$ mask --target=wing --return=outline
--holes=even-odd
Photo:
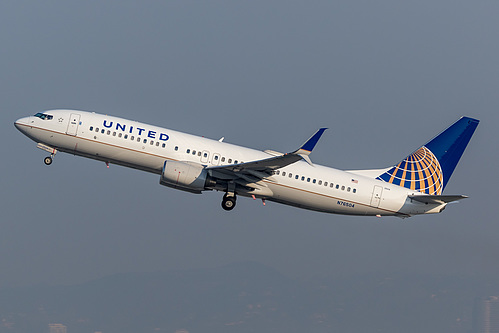
[[[312,163],[308,156],[312,151],[326,129],[327,128],[321,128],[298,149],[292,152],[260,160],[237,164],[209,167],[206,169],[212,177],[228,181],[233,181],[240,185],[246,186],[252,188],[261,188],[261,179],[274,180],[271,176],[274,170],[287,166],[303,159],[312,165]]]
[[[467,196],[463,195],[410,195],[409,198],[413,200],[427,204],[441,204],[448,203],[459,200],[463,199],[468,198]]]

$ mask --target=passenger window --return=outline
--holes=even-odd
[[[141,140],[141,138],[139,136],[137,139],[137,142],[140,142]]]
[[[295,179],[298,180],[299,179],[299,175],[295,175]]]
[[[280,171],[278,170],[274,172],[276,173],[274,174],[279,175],[280,173]]]
[[[196,151],[194,149],[192,152],[192,155],[196,155]]]
[[[113,132],[113,136],[116,136],[116,132]]]
[[[328,186],[328,182],[324,182],[324,186],[328,187],[326,186]]]
[[[292,178],[292,173],[289,173],[288,177],[289,175],[289,178]]]
[[[105,129],[102,129],[101,132],[103,135],[105,133]]]
[[[234,164],[238,164],[238,161],[236,160],[235,159]]]
[[[358,192],[357,191],[354,187],[353,192],[354,193]]]
[[[228,162],[230,164],[232,164],[232,159],[229,159]]]
[[[218,154],[217,156],[216,154],[214,157],[215,160],[218,160],[219,158]]]
[[[144,139],[143,142],[145,145],[147,143],[147,139]]]
[[[345,190],[345,186],[343,186],[342,185],[341,190]]]
[[[349,186],[347,189],[347,192],[350,192],[351,190],[351,188]]]
[[[119,133],[118,136],[120,139],[122,137],[122,133]]]
[[[162,146],[162,148],[165,148],[166,147],[166,143],[163,143]]]
[[[222,157],[221,160],[221,162],[225,162],[225,157]]]
[[[315,184],[316,183],[316,179],[313,179],[313,183]]]
[[[99,128],[97,128],[96,127],[95,132],[99,132]]]
[[[205,152],[203,156],[205,158],[209,157],[208,156],[208,153]]]
[[[111,131],[109,129],[107,132],[107,135],[110,135]]]
[[[154,141],[152,139],[150,142],[150,145],[154,145]]]
[[[200,150],[198,153],[198,156],[201,156],[202,154]]]
[[[134,140],[134,136],[132,136],[129,138],[133,141]]]
[[[307,178],[307,182],[310,182],[311,178]]]
[[[93,126],[90,126],[89,130],[92,131],[93,131]]]
[[[322,185],[322,180],[319,180],[318,183],[318,185]]]
[[[175,151],[178,151],[178,146],[176,146],[175,149]]]
[[[336,186],[336,189],[340,189],[338,188],[340,187],[338,183]]]
[[[186,153],[187,151],[187,154],[190,154],[190,149],[187,149]]]
[[[156,146],[159,147],[160,142],[158,142],[160,141],[156,142]]]
[[[282,173],[282,176],[285,176],[286,174],[286,172],[284,170]]]

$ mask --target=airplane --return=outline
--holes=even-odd
[[[443,192],[455,168],[479,123],[477,119],[462,117],[434,138],[395,165],[382,169],[345,171],[314,164],[309,156],[327,128],[321,128],[296,150],[286,153],[269,150],[261,151],[224,142],[224,138],[215,140],[112,116],[77,110],[50,110],[19,119],[14,123],[17,129],[37,143],[37,147],[51,154],[43,160],[46,165],[52,164],[54,156],[59,151],[105,162],[107,166],[114,164],[157,174],[161,185],[197,194],[213,190],[223,192],[222,207],[226,212],[235,208],[237,195],[261,200],[265,206],[266,200],[318,212],[362,216],[393,216],[405,218],[421,214],[440,213],[446,208],[447,204],[468,197],[464,195],[448,195]]]

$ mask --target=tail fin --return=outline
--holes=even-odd
[[[478,125],[479,120],[467,117],[463,117],[456,122],[433,139],[386,172],[380,175],[377,179],[431,195],[440,195],[443,191],[474,132]]]

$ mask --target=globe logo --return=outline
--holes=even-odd
[[[423,146],[398,164],[382,175],[377,178],[381,180],[413,190],[432,195],[441,195],[443,188],[443,173],[439,161],[429,149]]]

